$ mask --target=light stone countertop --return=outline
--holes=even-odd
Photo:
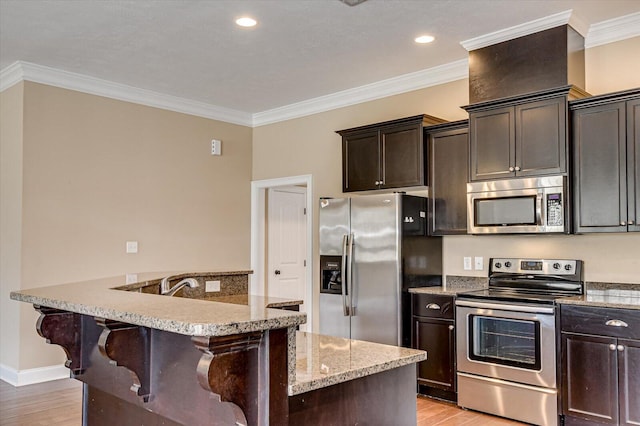
[[[408,293],[421,294],[447,295],[451,295],[455,296],[460,290],[451,289],[444,286],[435,286],[433,287],[428,287],[410,288]]]
[[[115,277],[11,292],[11,298],[20,301],[98,317],[190,336],[221,336],[295,326],[306,322],[306,314],[297,312],[266,308],[264,304],[242,305],[179,297],[173,297],[113,289],[126,284],[126,276]],[[137,283],[152,283],[172,273],[137,273]],[[194,272],[190,275],[203,275],[211,273]]]
[[[459,293],[484,289],[488,287],[488,279],[484,277],[446,276],[446,283],[442,286],[408,288],[409,293],[422,294],[427,294],[456,295]]]
[[[288,392],[290,396],[296,395],[350,380],[389,370],[422,361],[427,359],[427,353],[423,351],[363,341],[327,336],[304,332],[296,332],[296,362],[295,377],[290,379]]]
[[[640,284],[591,283],[587,283],[587,288],[584,295],[558,299],[556,303],[599,307],[628,309],[640,309]]]
[[[99,317],[190,336],[221,336],[288,327],[289,379],[288,395],[295,395],[426,360],[427,355],[424,351],[295,331],[295,327],[306,322],[306,314],[287,310],[270,309],[265,306],[289,306],[303,301],[249,295],[239,299],[237,295],[219,297],[223,299],[228,298],[225,302],[169,296],[114,289],[129,284],[131,277],[120,276],[18,291],[10,293],[12,299],[33,304]],[[137,289],[157,283],[159,279],[168,276],[196,276],[213,274],[209,272],[178,273],[164,272],[136,274],[136,283],[128,289]]]
[[[216,302],[254,306],[258,307],[277,308],[303,304],[303,300],[281,298],[275,297],[241,294],[237,295],[217,296],[206,296],[204,300]]]

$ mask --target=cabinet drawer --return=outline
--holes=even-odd
[[[596,335],[601,335],[621,338],[640,339],[640,310],[608,308],[577,306],[569,305],[561,305],[561,331],[568,332]],[[624,323],[627,326],[620,326]]]
[[[449,319],[454,319],[454,297],[447,295],[424,294],[416,293],[412,293],[412,312],[413,316],[431,317]]]

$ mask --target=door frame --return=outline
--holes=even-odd
[[[306,288],[305,293],[308,300],[304,300],[307,317],[306,330],[313,331],[313,259],[312,255],[313,239],[313,198],[312,175],[300,175],[287,177],[252,181],[251,186],[251,268],[254,272],[249,277],[249,294],[265,296],[266,242],[266,198],[267,189],[276,187],[302,185],[306,187],[306,232],[307,236],[306,251],[307,267],[305,273]]]

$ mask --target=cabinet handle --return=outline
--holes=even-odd
[[[430,303],[425,307],[428,309],[436,310],[440,310],[441,309],[440,305],[439,305],[435,303]]]
[[[622,345],[618,345],[617,348],[617,350],[621,352],[624,351],[624,346]]]
[[[449,325],[448,328],[451,332],[452,331],[454,330],[454,325]]]
[[[620,224],[621,226],[625,226],[627,223],[624,221],[623,220]]]
[[[381,184],[380,183],[379,181],[375,181],[375,184],[376,186]]]
[[[512,172],[516,169],[513,167],[509,167],[509,171]]]
[[[608,326],[619,327],[628,327],[628,324],[622,320],[612,319],[613,320],[609,320],[604,324]]]
[[[627,221],[628,225],[632,225],[635,223],[632,221],[628,221],[628,223]]]
[[[611,344],[610,343],[609,348],[611,351],[615,351],[617,348],[615,344]]]
[[[515,171],[520,171],[521,170],[520,166],[516,166],[515,169]]]

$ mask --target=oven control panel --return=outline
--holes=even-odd
[[[573,275],[577,273],[578,264],[578,260],[554,259],[531,259],[509,258],[492,258],[490,262],[490,272],[497,272],[517,274],[546,275]]]

